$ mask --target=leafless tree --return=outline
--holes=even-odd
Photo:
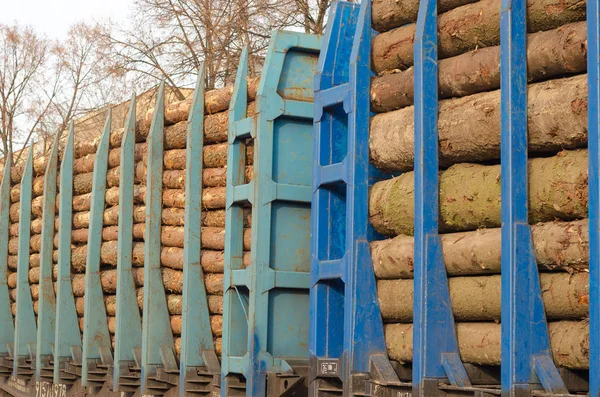
[[[206,65],[206,86],[210,89],[233,82],[243,45],[248,45],[251,58],[250,73],[258,73],[273,29],[291,28],[319,34],[324,31],[327,12],[332,0],[136,0],[133,20],[129,28],[110,27],[105,30],[104,36],[113,49],[114,70],[133,74],[138,85],[143,89],[155,84],[157,79],[165,79],[171,87],[191,84],[190,76],[194,76],[202,60]]]

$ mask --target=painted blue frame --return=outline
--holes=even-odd
[[[27,157],[21,182],[19,217],[18,258],[16,297],[15,329],[13,351],[13,377],[17,378],[21,377],[28,379],[33,375],[32,364],[35,359],[35,346],[37,339],[37,328],[29,281],[29,272],[31,209],[33,162],[33,153],[36,145],[32,143]]]
[[[123,392],[132,392],[139,388],[140,378],[142,339],[142,319],[137,300],[137,292],[132,272],[133,232],[134,195],[135,181],[135,143],[136,121],[136,97],[133,93],[131,100],[120,149],[120,165],[118,240],[117,272],[115,345],[114,354],[113,379],[113,390]]]
[[[113,365],[113,357],[103,292],[101,282],[100,258],[106,185],[106,178],[108,163],[108,139],[111,128],[111,118],[109,113],[102,138],[95,157],[90,208],[90,222],[88,230],[88,241],[86,261],[84,310],[84,326],[82,343],[81,376],[82,385],[92,389],[104,386],[106,373],[110,373],[110,369]]]
[[[8,265],[7,261],[8,257],[9,227],[10,220],[9,214],[11,202],[10,196],[11,180],[12,154],[10,151],[6,157],[2,181],[0,188],[0,356],[5,356],[10,353],[8,346],[14,343],[14,320],[12,312],[8,286]],[[7,374],[8,370],[4,368],[0,368],[0,373]]]
[[[253,124],[256,129],[254,167],[254,178],[251,184],[228,185],[228,192],[226,233],[232,233],[232,221],[238,221],[236,233],[226,236],[226,244],[231,244],[232,238],[237,237],[235,249],[239,251],[242,237],[241,230],[242,211],[237,204],[236,213],[232,213],[233,204],[249,200],[252,204],[252,227],[251,264],[244,270],[239,256],[236,263],[232,263],[230,250],[226,256],[225,291],[227,302],[224,308],[224,322],[227,329],[235,321],[248,324],[247,347],[239,345],[243,337],[235,342],[229,333],[223,341],[222,396],[229,396],[244,386],[229,375],[235,374],[244,375],[246,383],[246,396],[266,396],[268,376],[270,390],[277,390],[279,376],[288,378],[280,384],[283,389],[295,387],[304,380],[294,372],[293,366],[307,366],[308,318],[297,314],[309,312],[309,244],[312,159],[310,143],[312,139],[313,95],[311,84],[317,63],[316,55],[320,49],[320,37],[292,32],[274,31],[272,36],[257,94],[255,119],[243,119],[245,100],[237,100],[247,95],[246,83],[240,82],[230,108],[234,130],[230,130],[230,150],[241,150],[243,145],[232,145],[233,141],[251,134]],[[234,307],[240,296],[234,293],[242,288],[247,288],[249,299],[246,313],[245,304]],[[245,158],[235,155],[228,158],[228,167],[243,167],[244,163],[231,163]],[[244,78],[247,69],[243,64],[237,76]],[[243,170],[237,168],[238,182],[243,181]]]
[[[471,383],[459,356],[457,336],[451,307],[448,283],[439,234],[439,200],[438,117],[437,0],[422,0],[420,4],[416,27],[414,55],[414,86],[415,98],[414,105],[415,133],[414,170],[415,211],[414,222],[414,303],[413,330],[413,396],[427,396],[437,393],[438,383],[448,379],[452,385],[460,387],[470,387]]]
[[[540,383],[548,393],[567,394],[567,389],[554,364],[551,353],[545,312],[542,298],[537,264],[534,253],[530,227],[528,223],[527,118],[527,55],[526,0],[503,0],[501,9],[501,158],[502,234],[502,261],[501,265],[502,291],[501,317],[502,349],[501,385],[503,395],[529,395],[532,386]]]
[[[53,347],[55,335],[56,307],[56,297],[53,282],[53,258],[56,208],[58,157],[61,133],[57,133],[55,137],[48,161],[44,177],[44,184],[40,260],[39,296],[38,301],[38,320],[35,377],[37,383],[43,380],[51,382],[53,378],[53,367],[50,361],[54,361],[53,352]]]

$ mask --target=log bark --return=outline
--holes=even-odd
[[[181,315],[182,311],[182,296],[180,295],[168,294],[166,297],[168,310],[171,315]],[[208,300],[209,310],[211,314],[222,314],[223,296],[209,295]],[[104,298],[107,316],[116,316],[116,295],[106,295]],[[84,316],[84,305],[85,297],[79,297],[75,299],[76,309],[79,316]],[[139,288],[137,291],[137,302],[140,310],[143,310],[143,288]]]
[[[529,187],[529,222],[534,223],[552,221],[556,219],[566,221],[587,218],[588,179],[587,174],[587,149],[586,150],[564,151],[553,157],[531,159],[528,163]],[[440,231],[445,232],[475,230],[482,227],[491,228],[500,227],[500,165],[489,166],[473,164],[457,164],[440,173]],[[400,234],[412,235],[414,223],[414,173],[408,172],[390,180],[377,183],[371,188],[369,211],[371,224],[382,234],[392,236]]]
[[[204,228],[202,235],[202,247],[201,264],[205,272],[210,273],[223,271],[223,260],[221,251],[224,249],[224,236],[223,229],[217,228]],[[161,265],[171,268],[183,270],[183,243],[182,241],[179,247],[165,246],[161,247]],[[101,263],[113,266],[117,266],[118,242],[115,240],[103,242],[101,248]],[[71,254],[71,264],[74,270],[81,273],[85,271],[87,249],[87,245],[83,245],[78,247],[73,248]],[[144,242],[134,242],[132,254],[132,266],[144,266]],[[163,230],[161,237],[162,243],[165,244],[165,240],[172,239],[174,234],[183,237],[183,230],[175,230],[172,228],[167,231]],[[250,247],[250,232],[247,228],[244,234],[244,246],[247,251]],[[249,256],[244,255],[244,262],[249,263]]]
[[[203,170],[202,182],[205,187],[222,187],[226,186],[227,168],[209,168]],[[253,178],[253,166],[247,166],[245,170],[245,183],[249,183]]]
[[[163,281],[166,293],[182,294],[183,273],[182,271],[166,268],[162,268]],[[207,293],[213,295],[222,295],[223,291],[223,274],[206,274],[204,278]],[[100,275],[102,288],[105,293],[112,294],[116,293],[117,272],[113,269],[101,271]],[[73,295],[77,297],[83,297],[85,292],[85,274],[75,274],[72,277]],[[144,275],[144,268],[133,268],[132,273],[136,287],[143,287]]]
[[[527,69],[529,82],[535,82],[572,74],[583,73],[587,70],[587,42],[585,22],[576,22],[548,31],[528,35],[527,50]],[[500,46],[494,46],[480,49],[440,61],[438,78],[439,98],[461,97],[481,92],[500,89]],[[411,66],[407,70],[384,74],[373,79],[371,87],[371,106],[375,112],[386,112],[410,106],[414,101],[414,70]]]
[[[475,3],[459,7],[440,15],[438,19],[438,58],[442,59],[454,56],[479,48],[499,45],[500,39],[500,3],[496,0],[481,0]],[[409,24],[378,35],[373,39],[372,48],[372,62],[374,69],[377,73],[394,69],[405,69],[413,65],[414,59],[414,46],[415,24]],[[527,22],[528,32],[547,31],[569,23],[585,20],[586,12],[586,2],[579,0],[527,0]]]
[[[588,219],[571,222],[556,222],[542,223],[532,226],[532,237],[535,256],[539,267],[543,269],[583,270],[589,267],[589,246]],[[441,235],[443,258],[449,276],[459,276],[493,274],[499,274],[501,269],[501,228],[481,229],[476,231],[445,234]],[[414,269],[414,239],[410,236],[401,235],[391,239],[371,242],[371,252],[374,271],[378,279],[412,278]]]
[[[501,275],[492,275],[490,276],[464,277],[452,277],[448,279],[452,310],[456,321],[501,321]],[[587,318],[589,311],[589,279],[587,273],[578,273],[574,275],[567,273],[540,273],[540,279],[541,289],[547,318],[551,320],[575,320]],[[407,323],[413,321],[414,289],[413,280],[400,279],[398,280],[378,280],[377,285],[377,292],[382,316],[385,322],[400,322]],[[402,299],[398,299],[398,291],[402,291]]]
[[[530,152],[544,154],[557,152],[565,148],[578,148],[587,146],[587,74],[573,77],[534,84],[528,87],[528,143]],[[440,166],[444,167],[461,162],[485,162],[499,159],[501,130],[500,115],[500,90],[440,101],[438,126]],[[413,169],[414,157],[414,108],[411,106],[397,111],[376,115],[371,119],[370,136],[370,155],[372,163],[378,168],[387,171],[405,171]]]
[[[205,102],[205,114],[211,114],[221,112],[227,110],[233,93],[233,86],[226,86],[226,87],[206,92],[204,100]],[[165,124],[175,124],[179,122],[187,120],[191,107],[193,98],[191,97],[184,100],[170,104],[165,107]],[[259,77],[248,78],[248,101],[254,101],[256,97],[259,81]],[[150,127],[152,116],[154,112],[154,108],[150,108],[145,114],[143,120],[143,130],[147,131]]]
[[[180,208],[164,208],[162,212],[162,221],[163,225],[172,226],[182,226],[184,217],[184,209]],[[103,216],[103,222],[104,226],[114,226],[118,225],[118,220],[119,206],[115,205],[106,209]],[[73,228],[78,229],[89,228],[90,212],[77,212],[73,214]],[[141,223],[145,222],[145,215],[146,208],[143,206],[136,206],[134,209],[134,223]]]
[[[372,27],[379,32],[383,32],[410,23],[416,22],[420,0],[405,0],[401,1],[391,0],[373,0],[372,5]],[[443,13],[463,5],[474,2],[479,0],[442,0],[438,2],[438,13]]]
[[[562,321],[548,323],[550,342],[554,360],[557,366],[573,369],[589,369],[589,325],[582,321]],[[500,324],[494,323],[458,323],[456,328],[460,354],[463,362],[482,365],[500,365],[500,355],[501,345]],[[385,335],[388,353],[391,359],[397,361],[405,363],[412,361],[412,339],[413,335],[412,324],[387,324],[385,328]]]

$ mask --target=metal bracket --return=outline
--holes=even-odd
[[[540,286],[537,263],[535,258],[528,219],[527,120],[527,107],[526,0],[503,0],[501,8],[501,119],[502,123],[501,148],[502,243],[501,269],[502,283],[502,319],[501,323],[503,364],[501,368],[502,395],[513,396],[531,396],[532,385],[541,383],[546,392],[557,394],[569,394],[552,359],[545,313]]]

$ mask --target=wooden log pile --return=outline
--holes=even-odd
[[[438,122],[440,167],[439,221],[444,262],[447,269],[452,310],[456,321],[460,354],[464,362],[483,365],[500,365],[500,207],[500,2],[492,0],[440,0],[438,4],[439,100]],[[586,3],[576,0],[555,1],[527,0],[528,35],[527,39],[529,171],[529,215],[535,256],[539,266],[541,287],[549,328],[553,357],[558,366],[573,369],[587,369],[589,364],[589,333],[587,319],[589,307],[588,249],[587,98],[587,80]],[[412,361],[412,328],[414,252],[414,73],[413,64],[414,38],[419,0],[373,0],[372,24],[379,33],[372,41],[372,65],[376,74],[371,85],[371,109],[377,113],[370,121],[370,155],[372,164],[385,172],[400,172],[399,176],[375,184],[370,192],[369,216],[375,230],[390,238],[370,243],[372,259],[390,359],[404,363]]]

